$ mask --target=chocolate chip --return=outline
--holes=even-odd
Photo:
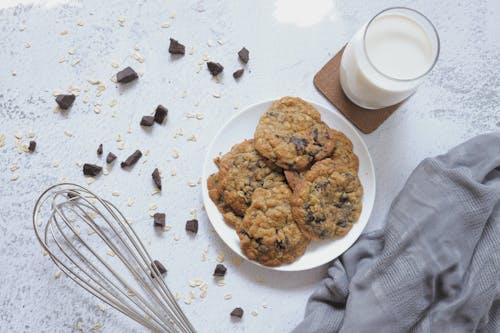
[[[227,268],[222,264],[217,264],[217,265],[214,271],[213,276],[224,276],[227,270]]]
[[[155,266],[160,275],[167,273],[167,270],[162,263],[155,259],[151,265],[153,271],[155,271],[154,267],[155,269]],[[154,279],[155,275],[152,271],[151,275]]]
[[[244,313],[243,309],[239,307],[235,307],[237,308],[234,308],[230,314],[230,316],[239,318],[243,318],[242,317]]]
[[[162,188],[161,179],[160,174],[158,168],[155,168],[152,174],[152,177],[155,184],[160,191]]]
[[[244,46],[238,53],[239,58],[243,63],[247,64],[249,60],[249,52]]]
[[[67,109],[72,105],[75,100],[76,96],[72,94],[59,94],[61,95],[57,95],[55,100],[61,109],[65,110]]]
[[[289,140],[295,145],[296,150],[301,153],[304,152],[306,145],[307,147],[308,142],[306,139],[297,137],[293,137]]]
[[[99,144],[97,151],[97,155],[102,155],[103,151],[103,144]]]
[[[243,75],[244,71],[244,69],[240,69],[238,70],[233,73],[233,77],[234,79],[238,79]]]
[[[188,220],[185,227],[186,231],[189,231],[196,234],[198,230],[198,220],[196,219],[191,219],[193,220]]]
[[[106,158],[106,163],[110,164],[111,163],[117,158],[117,156],[111,152],[109,152]]]
[[[143,116],[140,123],[141,126],[151,127],[154,123],[154,117],[152,116]]]
[[[122,70],[116,74],[117,82],[122,83],[128,83],[137,79],[138,78],[138,74],[130,67],[126,67],[126,68]]]
[[[215,76],[219,74],[223,71],[224,67],[219,63],[211,62],[207,62],[207,67],[212,76]]]
[[[30,152],[34,152],[36,148],[36,141],[31,140],[29,143],[28,149]]]
[[[154,222],[154,226],[158,226],[163,227],[165,226],[165,219],[166,215],[163,213],[155,213],[153,216]]]
[[[121,162],[121,167],[123,168],[133,166],[142,156],[142,152],[139,150],[137,150],[129,156],[125,161]]]
[[[174,54],[180,54],[184,55],[185,53],[185,46],[177,41],[176,39],[170,38],[169,53]]]
[[[83,166],[83,174],[87,176],[96,176],[101,173],[102,169],[102,167],[93,164],[85,163]]]
[[[158,123],[158,124],[162,124],[168,113],[168,109],[161,105],[158,105],[155,111],[154,117],[154,121]]]

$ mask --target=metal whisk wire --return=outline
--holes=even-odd
[[[61,271],[83,288],[101,300],[152,331],[157,332],[172,332],[194,333],[195,330],[183,312],[163,279],[159,270],[139,238],[122,213],[110,202],[100,198],[84,187],[69,183],[64,183],[51,186],[38,198],[33,213],[33,226],[37,237],[41,245]],[[81,233],[79,224],[84,224],[89,228],[86,234]],[[104,250],[108,250],[108,255],[104,256],[98,254]],[[42,215],[47,216],[42,220]]]

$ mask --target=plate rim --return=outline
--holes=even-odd
[[[376,180],[375,169],[371,155],[365,142],[358,131],[335,107],[331,108],[319,103],[300,97],[302,99],[313,106],[322,108],[344,119],[345,125],[356,135],[358,140],[361,144],[363,149],[367,154],[369,174],[368,177],[372,179],[373,185],[373,199],[370,203],[370,209],[365,224],[356,238],[340,254],[321,263],[308,267],[288,269],[291,264],[272,267],[263,265],[255,261],[248,259],[245,255],[234,250],[220,234],[214,222],[206,211],[207,217],[215,231],[217,235],[226,245],[231,251],[243,259],[259,267],[274,271],[297,272],[310,270],[324,265],[336,259],[346,252],[359,238],[363,233],[372,215],[373,210],[376,197]],[[203,205],[206,206],[206,202],[212,202],[208,193],[207,180],[208,178],[207,169],[209,169],[209,163],[213,162],[213,157],[209,156],[211,150],[216,141],[229,124],[235,119],[244,113],[263,104],[269,104],[284,97],[272,98],[260,101],[247,106],[229,118],[220,128],[215,134],[207,147],[202,167],[202,193]]]

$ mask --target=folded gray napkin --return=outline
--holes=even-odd
[[[447,154],[424,160],[413,172],[404,187],[391,206],[384,229],[362,235],[358,241],[329,268],[328,275],[308,301],[305,318],[294,331],[295,333],[314,332],[385,332],[500,332],[500,132],[476,137],[451,150]]]

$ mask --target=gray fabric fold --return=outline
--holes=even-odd
[[[500,132],[476,137],[437,157],[425,159],[413,172],[402,190],[394,200],[389,211],[384,229],[365,234],[329,268],[328,275],[309,299],[304,320],[295,328],[294,333],[315,332],[385,332],[500,332]]]

